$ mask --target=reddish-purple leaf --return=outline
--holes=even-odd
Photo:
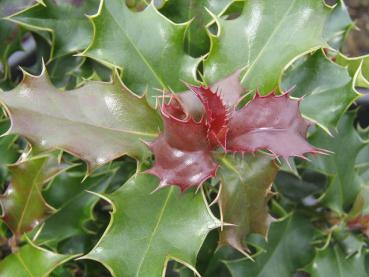
[[[299,109],[299,101],[290,99],[287,93],[279,96],[272,93],[265,97],[258,94],[245,106],[232,114],[230,122],[227,143],[227,151],[234,152],[254,153],[256,151],[262,149],[272,152],[274,155],[286,158],[293,156],[303,157],[304,153],[317,153],[321,152],[309,144],[306,139],[307,130],[310,124],[301,116]]]
[[[184,119],[179,119],[168,112],[173,112],[173,104],[168,105],[164,104],[161,112],[164,122],[164,132],[153,142],[148,144],[155,156],[155,163],[153,167],[146,172],[155,175],[160,178],[160,183],[159,188],[171,185],[176,185],[180,187],[182,191],[195,186],[200,186],[206,180],[211,177],[215,176],[218,165],[213,160],[211,154],[211,149],[207,137],[207,127],[204,119],[197,122],[191,117]]]
[[[228,126],[229,116],[227,107],[224,103],[221,97],[220,93],[211,91],[212,89],[201,86],[188,86],[196,95],[200,100],[203,105],[205,112],[205,121],[208,129],[207,134],[209,141],[210,145],[214,147],[221,145],[225,148],[227,132],[228,132]]]

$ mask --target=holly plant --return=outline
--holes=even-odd
[[[342,50],[349,32],[356,28],[342,0],[333,4],[318,0],[175,0],[155,1],[133,0],[1,0],[0,5],[0,184],[1,193],[0,254],[0,277],[77,276],[120,276],[124,277],[187,276],[297,276],[325,277],[330,276],[369,277],[369,130],[357,121],[363,89],[369,89],[369,56],[350,57]]]

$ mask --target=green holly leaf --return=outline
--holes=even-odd
[[[54,178],[43,194],[46,200],[57,211],[46,220],[41,230],[37,235],[37,240],[38,244],[45,243],[49,246],[55,247],[57,243],[67,238],[79,235],[86,235],[87,231],[85,224],[90,220],[94,219],[92,211],[94,207],[100,198],[91,192],[103,193],[110,184],[116,173],[117,169],[106,171],[101,173],[97,173],[89,177],[84,180],[84,175],[80,168],[76,168],[72,170],[61,174]],[[59,222],[63,222],[62,229]]]
[[[76,256],[58,254],[39,247],[30,242],[24,246],[23,246],[17,251],[8,256],[0,262],[0,275],[4,277],[37,277],[44,277],[48,276],[55,268],[71,259]]]
[[[39,31],[47,31],[52,33],[53,46],[51,54],[52,57],[56,57],[85,49],[88,45],[93,36],[93,29],[88,19],[85,15],[88,14],[92,15],[98,10],[99,0],[67,1],[60,1],[44,0],[31,7],[13,15],[9,18],[11,21],[20,25],[27,29]]]
[[[277,87],[283,70],[299,56],[318,48],[326,45],[323,36],[324,25],[329,15],[330,9],[324,5],[323,1],[309,0],[305,1],[293,0],[254,0],[246,1],[241,16],[233,20],[217,19],[219,23],[219,35],[211,37],[212,45],[208,58],[204,62],[205,79],[210,84],[229,75],[238,69],[245,68],[241,76],[241,81],[244,86],[251,90],[257,89],[264,94],[269,92]]]
[[[243,241],[246,236],[251,233],[267,234],[268,226],[267,222],[268,214],[267,202],[271,195],[270,191],[272,183],[277,174],[278,168],[271,158],[265,155],[259,154],[254,157],[250,156],[243,157],[227,155],[220,157],[221,167],[219,171],[222,182],[222,186],[219,201],[220,207],[222,211],[224,222],[235,224],[235,226],[224,226],[223,230],[220,234],[220,244],[228,244],[245,254],[245,249]]]
[[[186,33],[185,48],[187,53],[195,57],[207,54],[210,47],[210,40],[207,32],[206,25],[213,20],[209,12],[219,15],[234,1],[230,0],[200,0],[196,1],[188,0],[169,0],[160,11],[164,15],[175,22],[182,23],[191,20],[192,21]]]
[[[339,0],[334,6],[332,11],[326,23],[324,31],[324,36],[328,42],[329,45],[335,49],[339,50],[343,44],[346,32],[353,26],[353,23],[347,8],[343,0]]]
[[[18,159],[19,155],[19,147],[14,143],[17,139],[17,135],[9,135],[1,136],[3,134],[9,129],[10,123],[9,125],[9,120],[4,118],[2,119],[0,118],[0,154],[1,152],[0,159],[0,166],[13,163]]]
[[[287,217],[283,221],[272,223],[268,237],[268,242],[265,251],[256,257],[254,262],[249,259],[245,258],[239,260],[229,261],[225,262],[233,277],[244,276],[262,277],[277,276],[291,276],[300,268],[308,263],[311,259],[313,254],[313,250],[311,245],[311,241],[313,237],[313,228],[310,222],[310,219],[303,215],[297,213]]]
[[[307,166],[328,175],[332,175],[333,179],[328,188],[322,200],[324,204],[336,212],[341,213],[352,204],[361,188],[361,184],[355,169],[355,161],[360,151],[367,143],[365,143],[354,128],[354,113],[349,113],[342,118],[338,126],[338,130],[334,133],[332,137],[328,135],[322,130],[318,130],[310,137],[309,141],[314,145],[320,148],[326,149],[334,153],[326,156],[321,155],[312,158],[312,162],[308,162]]]
[[[22,30],[15,24],[4,19],[5,17],[26,7],[34,2],[33,0],[1,0],[0,7],[0,68],[0,88],[6,89],[13,86],[13,82],[10,80],[11,74],[9,66],[8,61],[9,56],[15,52],[22,49],[21,43],[21,39],[23,34]]]
[[[298,176],[285,171],[280,171],[277,176],[274,185],[277,191],[290,200],[298,202],[304,201],[307,197],[320,195],[324,192],[327,187],[330,180],[329,176],[327,176],[318,172],[306,169],[302,171]]]
[[[366,269],[365,254],[363,253],[358,253],[348,258],[346,255],[338,245],[333,245],[335,246],[327,247],[323,251],[318,251],[309,270],[308,270],[312,277],[336,276],[339,277],[353,276],[362,277],[368,276],[368,273]]]
[[[62,171],[68,168],[64,165],[60,165],[55,157],[45,156],[41,156],[22,161],[8,167],[11,177],[11,182],[3,195],[0,196],[0,202],[3,212],[2,219],[16,236],[31,230],[36,226],[50,214],[52,213],[53,209],[47,204],[42,196],[41,191],[43,184]]]
[[[135,96],[122,84],[117,76],[112,83],[91,82],[76,90],[65,92],[60,92],[52,86],[45,71],[37,77],[26,74],[22,83],[14,90],[0,94],[0,102],[4,103],[9,111],[12,122],[10,133],[16,133],[24,136],[29,139],[33,146],[43,150],[59,148],[71,153],[85,160],[92,169],[125,154],[140,159],[150,155],[150,151],[140,140],[145,140],[149,141],[156,138],[162,123],[158,113],[147,104],[146,99]]]
[[[99,61],[110,67],[118,67],[123,69],[123,80],[126,85],[135,92],[142,93],[148,90],[153,94],[159,94],[155,89],[159,88],[170,89],[174,91],[184,91],[186,88],[181,81],[193,82],[195,78],[196,70],[199,59],[195,59],[185,54],[183,43],[185,33],[189,23],[183,24],[174,24],[158,12],[153,4],[149,5],[144,11],[136,13],[130,10],[123,1],[113,0],[102,1],[99,10],[98,15],[93,17],[92,20],[95,30],[95,36],[93,41],[89,47],[83,54]]]
[[[367,55],[356,57],[347,57],[340,53],[337,55],[336,62],[341,65],[346,66],[347,66],[349,72],[351,76],[357,76],[356,79],[355,85],[358,87],[369,88],[369,55]]]
[[[102,263],[110,270],[111,274],[118,276],[163,276],[168,260],[173,259],[185,264],[194,270],[197,254],[209,231],[220,226],[220,222],[212,215],[205,201],[204,196],[200,193],[194,194],[193,190],[181,194],[178,188],[173,186],[151,193],[158,186],[158,181],[155,177],[144,174],[137,174],[112,195],[105,196],[112,204],[114,208],[111,221],[104,235],[95,247],[85,258],[93,259]],[[118,245],[124,245],[124,247],[115,247]]]
[[[303,97],[300,107],[304,117],[316,123],[329,133],[329,128],[335,128],[346,110],[359,95],[354,88],[355,80],[352,79],[345,68],[330,61],[326,58],[322,51],[317,51],[316,53],[308,57],[308,59],[287,71],[283,79],[282,86],[283,90],[293,89],[290,94],[295,97]]]

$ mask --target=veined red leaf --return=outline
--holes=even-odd
[[[208,142],[207,135],[207,127],[204,118],[201,121],[197,122],[191,117],[184,119],[180,119],[174,116],[167,111],[168,105],[164,104],[161,112],[164,122],[164,132],[153,142],[147,144],[155,156],[155,163],[153,167],[146,172],[155,175],[160,178],[161,182],[159,188],[174,184],[179,186],[182,191],[194,186],[200,186],[205,180],[216,175],[217,165],[213,160],[211,153],[211,148]],[[172,107],[169,104],[169,109]]]
[[[201,86],[188,86],[196,95],[200,100],[204,107],[206,117],[205,122],[207,126],[207,134],[209,141],[210,145],[215,147],[219,145],[226,147],[226,138],[228,130],[228,126],[229,116],[227,107],[223,101],[221,94],[217,91],[214,92],[209,88]]]
[[[299,109],[299,101],[291,99],[287,93],[277,97],[274,92],[266,96],[261,96],[257,93],[253,99],[245,106],[241,109],[233,113],[229,125],[229,130],[227,142],[227,151],[234,152],[254,153],[256,151],[262,149],[270,151],[276,156],[281,156],[285,158],[292,156],[302,157],[307,153],[318,153],[322,152],[309,144],[306,139],[306,136],[309,124],[301,115]]]

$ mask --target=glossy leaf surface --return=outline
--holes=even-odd
[[[61,1],[43,0],[43,3],[38,3],[32,7],[14,15],[10,19],[14,22],[29,28],[51,32],[53,37],[53,57],[60,56],[85,49],[92,38],[93,34],[92,26],[85,15],[92,15],[97,11],[99,2],[98,0],[68,1]]]
[[[233,20],[218,19],[220,25],[218,36],[212,38],[212,47],[209,55],[204,64],[205,78],[209,84],[223,78],[238,69],[245,69],[241,76],[241,83],[250,90],[258,89],[264,94],[276,88],[283,70],[289,64],[298,56],[324,45],[323,33],[324,25],[329,14],[329,8],[325,7],[323,1],[307,0],[309,1],[287,0],[278,1],[270,0],[254,0],[246,1],[241,16]]]
[[[270,150],[273,154],[286,158],[293,156],[302,156],[306,153],[319,151],[312,146],[305,139],[309,125],[307,121],[303,119],[299,111],[299,102],[289,98],[288,94],[277,96],[273,93],[264,97],[258,94],[247,104],[241,109],[234,112],[231,117],[226,147],[228,151],[237,152],[253,153],[260,149]]]
[[[53,211],[46,203],[41,194],[42,185],[47,177],[46,167],[48,161],[48,157],[41,157],[39,158],[35,158],[13,165],[9,168],[12,180],[4,194],[0,196],[0,202],[3,213],[2,218],[7,225],[12,230],[13,234],[20,235],[25,232],[31,230]]]
[[[298,98],[303,97],[301,104],[301,111],[304,116],[315,122],[327,130],[336,127],[340,119],[346,110],[359,95],[354,89],[355,80],[351,78],[346,69],[328,60],[321,51],[317,51],[316,53],[308,57],[306,61],[293,68],[287,72],[283,79],[282,86],[284,90],[292,89],[290,95]]]
[[[117,80],[113,83],[91,82],[79,89],[66,92],[60,92],[51,85],[45,72],[40,77],[26,76],[21,85],[12,91],[0,94],[0,101],[4,103],[9,111],[12,122],[10,132],[23,135],[35,146],[44,149],[61,148],[85,160],[93,168],[125,154],[140,159],[148,155],[148,149],[139,139],[151,140],[155,138],[161,125],[161,121],[156,111],[149,107],[145,99],[141,99],[135,96]]]
[[[221,165],[219,172],[222,182],[219,203],[222,210],[223,218],[224,222],[235,224],[235,226],[224,226],[220,236],[220,244],[228,244],[239,250],[244,251],[245,247],[243,241],[246,236],[251,233],[257,233],[266,236],[269,225],[267,224],[268,214],[267,202],[271,195],[271,185],[277,173],[278,169],[270,157],[259,154],[254,157],[248,156],[241,158],[241,156],[232,157],[231,155],[226,155],[219,158]]]
[[[194,268],[197,254],[206,236],[210,230],[219,227],[219,222],[211,213],[207,206],[201,193],[194,194],[193,190],[182,194],[174,187],[166,188],[152,194],[157,185],[155,178],[149,175],[138,174],[130,179],[125,185],[109,197],[114,207],[111,221],[107,230],[98,244],[85,258],[95,259],[101,262],[116,276],[162,276],[168,260],[174,259]],[[118,244],[125,247],[116,247]]]
[[[17,252],[16,252],[8,256],[0,262],[0,275],[6,277],[30,277],[34,276],[41,277],[45,277],[49,275],[56,267],[74,257],[73,256],[57,254],[38,247],[30,243],[20,248]]]
[[[182,44],[184,39],[187,26],[183,24],[179,25],[174,24],[158,12],[152,3],[143,11],[138,13],[129,10],[124,1],[114,0],[108,1],[102,1],[98,15],[93,18],[93,22],[95,30],[95,36],[93,42],[84,53],[84,55],[100,61],[111,67],[114,66],[124,69],[123,80],[127,86],[135,92],[142,94],[148,89],[151,94],[158,94],[153,90],[158,88],[171,89],[174,91],[183,91],[185,87],[181,81],[193,82],[195,77],[198,60],[190,57],[184,51]],[[107,33],[106,30],[112,30]]]

